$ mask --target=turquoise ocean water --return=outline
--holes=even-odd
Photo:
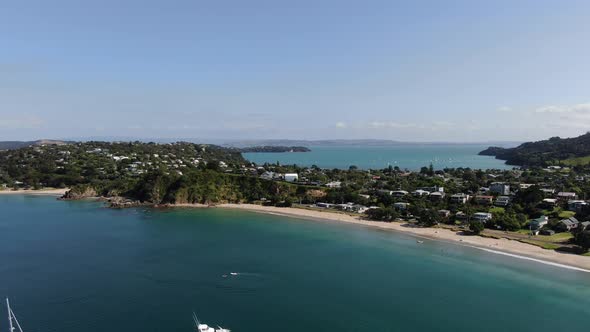
[[[398,166],[403,169],[417,170],[432,163],[436,169],[464,167],[469,167],[475,169],[509,169],[514,166],[505,165],[503,161],[488,156],[478,156],[477,153],[488,147],[484,145],[472,145],[450,144],[431,145],[401,145],[379,146],[310,146],[311,152],[301,153],[244,153],[244,158],[262,165],[264,162],[274,163],[278,161],[282,164],[297,164],[303,166],[317,165],[322,168],[347,168],[352,165],[365,169],[381,169],[390,166]]]
[[[418,244],[415,238],[401,234],[356,226],[216,209],[191,210],[183,209],[156,210],[143,208],[119,210],[107,209],[95,202],[61,202],[49,197],[17,196],[0,196],[0,295],[11,297],[13,308],[26,331],[96,332],[111,331],[191,331],[191,311],[196,311],[202,320],[227,326],[236,332],[261,331],[548,331],[586,331],[590,323],[590,274],[568,270],[435,241]],[[6,330],[6,321],[2,315],[0,330]],[[238,276],[222,277],[230,272],[238,272]]]

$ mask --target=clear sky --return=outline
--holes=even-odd
[[[175,1],[171,0],[31,1],[0,1],[0,140],[105,136],[184,138],[281,138],[304,139],[346,138],[374,138],[416,141],[471,141],[543,139],[552,136],[573,137],[590,130],[590,1],[498,0],[491,1],[297,0]]]

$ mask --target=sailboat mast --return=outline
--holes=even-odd
[[[16,322],[16,328],[17,326],[19,332],[23,332],[23,331],[14,313],[10,307],[9,300],[10,299],[6,298],[7,309],[8,313],[8,317],[10,329],[10,332],[14,332],[15,328],[16,329],[13,324],[13,319],[15,324]]]
[[[6,298],[6,302],[8,314],[8,318],[9,322],[10,332],[13,332],[15,328],[13,327],[12,316],[12,311],[10,307],[9,300],[10,299]]]

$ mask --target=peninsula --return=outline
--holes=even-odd
[[[428,165],[417,171],[410,171],[391,166],[384,169],[362,170],[352,167],[347,170],[274,164],[258,165],[248,161],[234,148],[183,142],[165,144],[134,142],[78,142],[67,144],[41,144],[0,152],[0,190],[22,192],[26,190],[45,188],[72,188],[63,195],[63,199],[82,199],[88,197],[102,197],[111,207],[152,206],[226,206],[232,204],[257,207],[261,210],[296,207],[316,213],[342,213],[375,225],[397,225],[401,222],[413,226],[405,228],[444,230],[508,240],[536,246],[548,251],[586,254],[590,245],[590,203],[582,199],[590,190],[590,168],[586,166],[547,168],[533,166],[523,170],[473,170],[466,168],[435,170]],[[558,253],[556,257],[569,255]]]

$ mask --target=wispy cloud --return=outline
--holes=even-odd
[[[535,109],[534,113],[561,113],[584,112],[590,112],[590,103],[581,103],[583,104],[567,105],[553,105],[543,106]]]
[[[414,128],[419,129],[451,128],[455,126],[455,124],[451,122],[447,121],[435,121],[431,123],[420,123],[420,124],[409,122],[382,121],[373,121],[368,124],[368,128],[373,129],[410,129]]]
[[[336,128],[347,128],[347,124],[343,122],[338,122],[335,124]]]
[[[402,123],[390,121],[374,121],[369,123],[369,128],[377,129],[386,128],[392,129],[409,128],[417,128],[420,126],[413,123]]]
[[[44,124],[44,120],[39,117],[35,115],[8,115],[0,117],[0,128],[9,129],[33,129],[40,128]]]

